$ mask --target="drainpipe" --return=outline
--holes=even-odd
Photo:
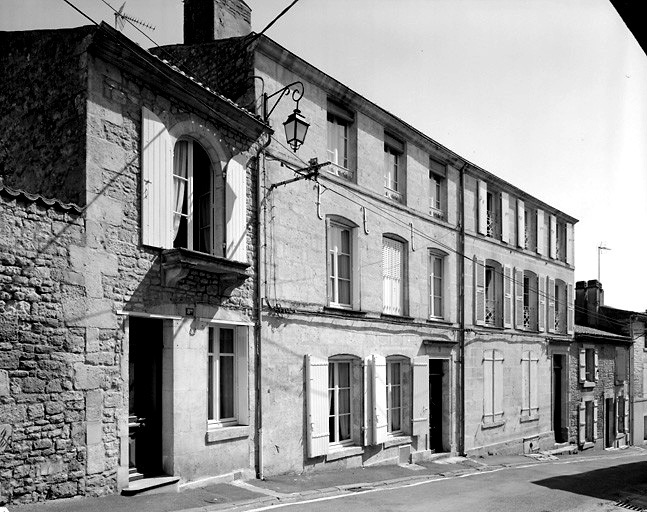
[[[634,343],[635,345],[633,323],[636,316],[632,314],[629,317],[629,333],[631,340],[631,344],[628,350],[629,352],[629,368],[627,373],[628,387],[627,393],[629,401],[629,417],[628,419],[629,425],[625,425],[625,431],[628,427],[631,441],[626,440],[627,444],[633,445],[635,441],[634,429],[633,427],[632,420],[634,417],[634,412],[635,402],[633,394],[634,361]]]
[[[465,217],[464,184],[464,174],[468,164],[466,162],[459,171],[460,178],[459,195],[459,226],[458,249],[458,266],[457,270],[459,278],[458,281],[458,316],[459,326],[458,337],[459,347],[458,368],[459,378],[458,431],[458,451],[461,456],[465,456],[465,365],[464,361],[465,353],[465,257],[465,232],[464,221]]]

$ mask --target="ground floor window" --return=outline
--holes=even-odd
[[[597,426],[598,406],[596,400],[587,399],[580,401],[579,408],[579,430],[578,434],[579,442],[582,445],[586,443],[594,443],[597,439]]]
[[[352,422],[351,413],[351,363],[347,361],[331,361],[328,366],[328,373],[329,421],[329,441],[332,443],[338,443],[351,442],[351,426]]]
[[[402,363],[399,361],[387,361],[386,383],[387,413],[387,432],[390,434],[396,434],[401,432],[402,428]]]

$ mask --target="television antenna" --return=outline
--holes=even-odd
[[[153,31],[155,30],[155,26],[133,17],[124,12],[126,2],[124,2],[118,10],[114,9],[106,0],[102,0],[104,4],[108,6],[114,11],[115,23],[115,28],[120,31],[122,31],[124,27],[126,22],[136,24]]]

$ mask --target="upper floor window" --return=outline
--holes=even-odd
[[[518,327],[530,330],[538,330],[538,280],[536,275],[528,271],[519,274],[523,281],[520,284],[522,288],[522,303],[518,309],[519,318]]]
[[[429,318],[442,318],[444,315],[443,303],[444,273],[444,255],[434,250],[429,250],[429,257],[428,265],[429,273]]]
[[[564,281],[557,279],[554,283],[554,331],[558,333],[567,333],[567,312],[568,308],[567,297],[567,286]]]
[[[524,248],[532,251],[536,251],[537,245],[537,215],[536,210],[529,207],[525,207],[524,224]]]
[[[500,264],[491,260],[487,260],[485,271],[485,324],[500,327],[502,324],[502,297],[503,293],[502,270]]]
[[[383,237],[383,249],[382,253],[383,257],[383,312],[387,314],[396,315],[404,315],[405,277],[405,244],[401,241],[387,237]]]
[[[384,184],[386,196],[403,203],[404,175],[404,143],[390,135],[385,133],[384,150]]]
[[[580,349],[579,358],[579,381],[586,387],[592,387],[598,379],[599,375],[598,362],[598,353],[596,349],[591,347],[584,347]]]
[[[566,261],[567,257],[567,228],[565,223],[557,221],[555,228],[555,259],[562,261]]]
[[[353,307],[353,235],[354,229],[352,226],[333,220],[329,220],[328,225],[328,274],[329,278],[328,285],[328,301],[331,306]]]
[[[430,158],[429,169],[429,182],[430,214],[441,219],[445,217],[446,203],[446,193],[445,189],[446,185],[446,166]]]
[[[353,157],[352,156],[352,128],[354,121],[354,117],[353,113],[342,106],[329,100],[327,106],[327,158],[336,166],[332,170],[333,173],[347,178],[352,178]]]
[[[487,197],[487,237],[498,238],[501,232],[501,212],[500,195],[496,192],[488,189]]]

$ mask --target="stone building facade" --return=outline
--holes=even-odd
[[[551,340],[567,342],[573,339],[573,236],[575,219],[469,162],[263,35],[248,34],[248,27],[237,36],[220,40],[209,19],[185,16],[185,41],[190,44],[168,46],[155,51],[192,70],[234,100],[256,105],[258,113],[272,110],[274,103],[263,104],[274,94],[287,89],[310,126],[306,139],[297,154],[288,149],[278,131],[262,158],[263,209],[262,344],[262,470],[268,474],[429,458],[441,453],[517,452],[555,446],[554,402],[567,409],[566,398],[553,392]],[[278,128],[296,106],[284,98],[271,113],[269,123]],[[210,8],[229,10],[231,2],[185,1],[186,9]],[[568,420],[565,415],[558,424],[559,437]]]
[[[199,480],[255,475],[255,404],[254,400],[257,249],[257,156],[269,128],[259,119],[104,25],[77,29],[0,34],[3,93],[0,101],[4,180],[0,198],[2,213],[0,304],[0,497],[12,503],[67,496],[104,494],[150,484],[149,476],[172,475],[159,483],[186,484]]]

